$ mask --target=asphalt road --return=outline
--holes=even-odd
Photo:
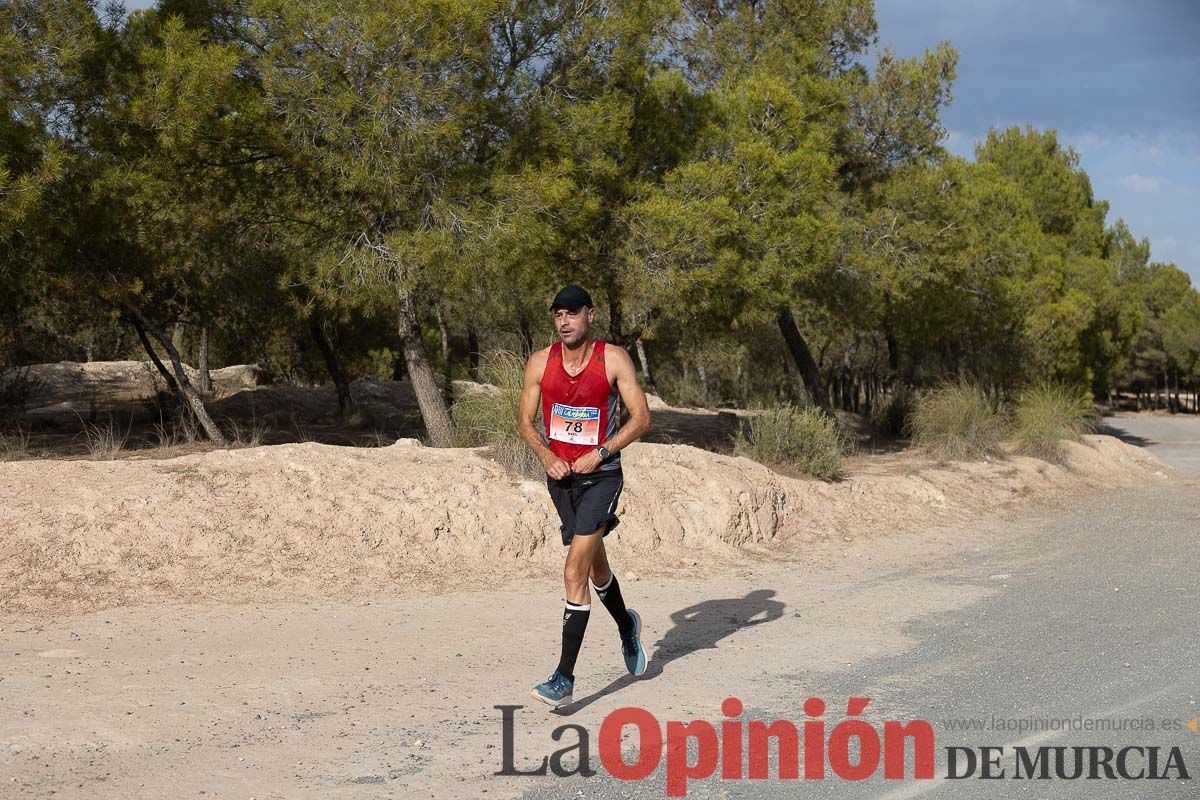
[[[801,671],[775,678],[830,703],[829,727],[846,718],[837,705],[853,695],[873,698],[864,717],[878,727],[885,720],[929,720],[936,734],[935,780],[884,781],[878,773],[865,781],[724,781],[714,778],[689,782],[687,796],[699,798],[767,798],[807,796],[837,798],[1200,798],[1200,735],[1185,726],[1200,715],[1200,572],[1196,553],[1200,544],[1200,483],[1187,467],[1200,467],[1200,420],[1109,418],[1104,431],[1149,448],[1182,470],[1167,486],[1099,495],[1074,504],[1069,511],[996,528],[960,549],[941,550],[904,574],[987,589],[984,598],[958,609],[920,616],[904,630],[916,645],[819,680]],[[1160,746],[1160,771],[1171,747],[1179,747],[1191,780],[1012,780],[1016,747]],[[641,782],[619,782],[601,771],[589,780],[569,779],[526,793],[527,800],[575,797],[634,798],[666,796],[662,765],[654,775]],[[1005,779],[946,780],[946,747],[1004,747]],[[802,700],[768,709],[748,704],[744,719],[804,721]],[[1091,725],[1093,730],[1060,730]]]
[[[1101,422],[1099,432],[1118,437],[1132,444],[1146,447],[1168,463],[1183,469],[1200,470],[1200,419],[1182,416],[1168,417],[1106,417]]]

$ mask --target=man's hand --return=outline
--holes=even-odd
[[[543,462],[547,473],[550,477],[559,480],[564,478],[571,474],[571,466],[564,460],[553,455],[549,455],[551,456]]]
[[[599,450],[593,450],[578,459],[572,464],[571,468],[573,472],[583,474],[594,472],[599,467],[603,460],[599,454]]]

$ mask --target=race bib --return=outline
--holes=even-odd
[[[552,407],[549,429],[551,439],[572,444],[585,445],[598,445],[600,421],[600,409],[595,407],[576,407],[555,403]]]

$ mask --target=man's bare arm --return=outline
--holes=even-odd
[[[651,417],[644,391],[638,382],[635,366],[627,351],[620,347],[610,346],[606,348],[606,360],[615,376],[617,388],[623,404],[630,414],[630,418],[605,445],[610,452],[615,453],[643,436],[651,428]]]
[[[544,443],[536,427],[536,417],[541,398],[540,383],[547,359],[547,350],[537,352],[530,356],[525,369],[518,421],[518,429],[522,438],[546,468],[547,474],[557,479],[561,479],[570,473],[570,467],[566,462],[554,455]]]

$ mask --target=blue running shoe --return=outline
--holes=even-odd
[[[555,708],[567,703],[571,702],[573,694],[573,680],[566,677],[556,670],[546,681],[536,686],[530,693],[532,698]]]
[[[646,671],[648,659],[640,640],[640,634],[642,625],[640,615],[632,609],[627,609],[627,612],[633,620],[634,624],[632,630],[626,635],[622,635],[622,651],[626,667],[631,675],[640,676]]]

